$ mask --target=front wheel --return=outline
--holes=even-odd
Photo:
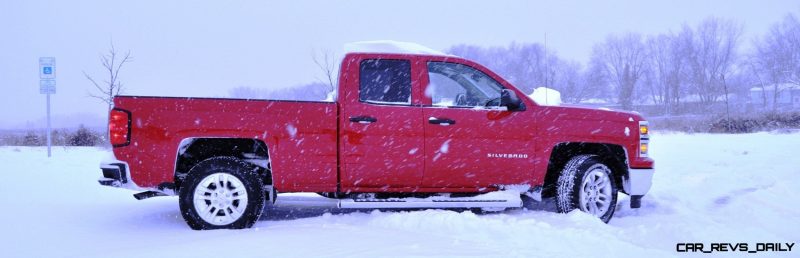
[[[262,181],[258,175],[256,168],[249,164],[233,157],[214,157],[203,161],[194,166],[179,191],[179,205],[184,219],[191,228],[196,230],[213,229],[238,229],[251,227],[257,220],[262,213],[265,201],[265,196],[262,185]]]
[[[558,211],[564,213],[577,209],[600,218],[603,222],[608,223],[615,211],[617,199],[617,188],[613,180],[613,172],[608,166],[602,163],[598,156],[592,155],[579,155],[572,158],[565,166],[558,180],[556,200]]]

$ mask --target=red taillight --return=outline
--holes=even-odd
[[[109,115],[109,135],[111,144],[115,147],[126,146],[130,141],[130,116],[129,112],[119,109],[112,109]]]

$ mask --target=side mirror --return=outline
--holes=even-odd
[[[524,110],[524,108],[521,101],[514,91],[507,89],[503,89],[501,92],[500,102],[500,106],[504,106],[508,108],[509,111],[520,110]]]

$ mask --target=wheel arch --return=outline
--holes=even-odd
[[[198,163],[209,158],[226,156],[236,158],[256,166],[265,186],[272,185],[273,181],[272,171],[269,148],[265,142],[259,139],[247,138],[228,138],[191,137],[182,139],[179,145],[175,163],[174,180],[176,190],[180,188],[181,184],[194,166]]]
[[[554,145],[551,151],[545,176],[543,186],[542,197],[551,197],[555,196],[556,185],[561,171],[569,160],[576,155],[590,154],[600,156],[602,162],[608,166],[614,173],[614,182],[618,189],[622,189],[622,178],[627,171],[627,157],[625,149],[621,145],[608,143],[584,142],[564,142]]]

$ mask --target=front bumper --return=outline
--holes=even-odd
[[[641,208],[641,200],[651,187],[652,183],[652,178],[654,174],[655,170],[654,168],[643,169],[637,168],[629,168],[627,174],[623,178],[623,190],[631,197],[630,204],[631,208]]]
[[[652,184],[652,180],[655,170],[654,168],[640,169],[642,168],[629,168],[627,175],[623,177],[623,189],[628,195],[635,196],[642,196],[646,194],[650,189]]]

